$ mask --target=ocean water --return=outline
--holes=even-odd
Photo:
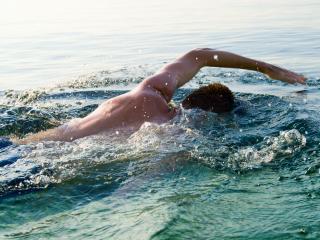
[[[81,0],[77,1],[3,0],[0,5],[0,239],[320,239],[320,233],[320,89],[320,21],[318,15],[320,4],[317,0],[298,1],[252,0],[230,1],[167,1]],[[85,116],[104,100],[128,91],[167,62],[195,47],[210,47],[229,51],[270,62],[304,74],[309,80],[306,86],[287,84],[271,80],[258,73],[227,69],[204,68],[190,83],[175,93],[174,100],[177,105],[193,89],[211,82],[223,82],[235,92],[237,106],[231,113],[217,114],[194,110],[185,110],[171,121],[161,125],[146,123],[136,132],[130,136],[113,133],[88,137],[71,142],[43,142],[24,145],[14,145],[7,141],[7,137],[22,137],[30,133],[54,127],[73,118]]]

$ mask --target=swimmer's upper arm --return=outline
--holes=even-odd
[[[169,72],[162,71],[158,73],[150,77],[149,77],[142,82],[142,86],[146,88],[150,88],[155,90],[161,93],[161,95],[165,98],[166,102],[170,102],[171,100],[177,85],[175,81]]]
[[[175,90],[183,85],[193,78],[196,73],[204,66],[203,64],[197,56],[197,50],[193,50],[182,56],[178,58],[174,61],[166,65],[162,68],[155,74],[149,77],[142,82],[142,86],[147,87],[151,87],[155,89],[160,92],[165,98],[168,103],[171,100]]]

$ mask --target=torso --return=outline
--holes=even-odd
[[[145,122],[150,122],[163,123],[173,118],[177,113],[177,109],[170,107],[162,94],[158,91],[150,87],[139,87],[138,87],[127,93],[108,100],[103,103],[93,112],[81,120],[77,131],[78,131],[76,138],[99,133],[100,132],[114,129],[125,128],[138,128]]]

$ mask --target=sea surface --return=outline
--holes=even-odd
[[[320,31],[320,2],[316,0],[270,0],[178,1],[70,0],[66,1],[28,0],[1,0],[0,5],[0,239],[225,239],[320,239]],[[175,93],[174,102],[178,105],[191,90],[215,81],[224,83],[235,92],[237,107],[230,113],[218,114],[195,110],[183,110],[176,118],[162,125],[146,123],[136,132],[129,136],[117,132],[87,137],[71,142],[44,142],[21,145],[12,144],[8,139],[55,127],[74,118],[85,116],[105,100],[128,91],[164,64],[195,47],[208,47],[229,51],[276,64],[305,75],[308,79],[307,85],[290,85],[269,79],[262,74],[241,70],[205,68],[188,84]]]

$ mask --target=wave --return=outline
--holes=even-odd
[[[7,146],[2,157],[8,161],[10,153],[14,159],[1,168],[2,174],[0,184],[0,196],[20,192],[41,189],[55,184],[59,184],[74,179],[78,179],[85,175],[90,178],[102,169],[104,175],[108,176],[109,182],[119,181],[119,175],[122,180],[147,172],[165,160],[170,164],[188,164],[188,162],[196,162],[207,166],[215,170],[224,171],[242,172],[260,168],[270,163],[276,164],[280,161],[288,161],[292,164],[299,164],[299,157],[307,147],[308,137],[296,129],[289,129],[263,136],[263,132],[254,135],[251,131],[258,131],[258,127],[250,126],[246,129],[240,129],[232,123],[235,119],[232,114],[219,117],[215,114],[196,110],[185,110],[180,116],[165,124],[146,123],[135,133],[121,136],[116,133],[101,134],[80,139],[73,142],[43,142],[20,146]],[[122,172],[116,172],[109,166],[114,163],[122,164],[123,168]],[[184,163],[176,163],[177,159],[184,159]],[[319,140],[313,144],[319,144]]]

